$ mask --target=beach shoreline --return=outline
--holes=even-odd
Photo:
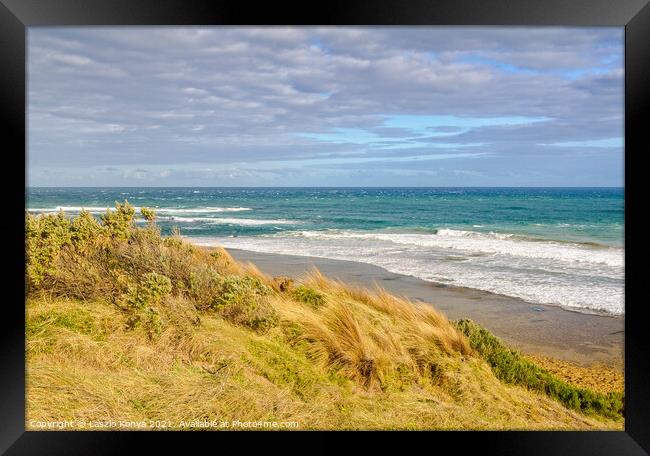
[[[521,299],[478,290],[431,282],[414,277],[393,273],[383,268],[365,263],[306,256],[265,253],[239,249],[229,248],[227,250],[236,261],[253,263],[263,272],[272,276],[286,276],[298,280],[315,267],[329,278],[338,279],[350,284],[371,288],[377,284],[394,294],[404,296],[414,301],[431,304],[452,320],[469,318],[484,326],[511,346],[527,354],[549,357],[582,366],[602,366],[622,372],[624,356],[624,316],[604,315],[572,311],[556,306],[530,303]]]

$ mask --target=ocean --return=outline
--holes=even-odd
[[[189,241],[201,245],[213,245],[272,253],[282,253],[358,261],[380,266],[390,271],[444,284],[473,288],[524,299],[529,302],[561,306],[572,310],[624,315],[624,188],[29,188],[26,193],[27,210],[35,214],[62,210],[72,215],[84,208],[98,215],[117,201],[127,200],[136,207],[151,207],[157,209],[159,224],[164,234],[169,234],[175,225]]]

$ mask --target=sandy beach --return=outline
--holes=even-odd
[[[619,370],[623,368],[624,332],[624,317],[589,314],[570,311],[554,306],[529,303],[523,300],[473,289],[451,286],[425,281],[414,277],[392,273],[380,267],[363,263],[293,255],[283,255],[263,253],[234,249],[227,249],[236,260],[252,262],[263,272],[273,276],[286,276],[299,278],[314,267],[329,277],[370,288],[377,284],[395,294],[407,297],[414,301],[429,303],[445,313],[451,319],[469,318],[484,326],[506,342],[527,354],[546,356],[584,366],[603,365]]]

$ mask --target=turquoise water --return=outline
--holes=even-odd
[[[624,254],[624,190],[619,188],[259,188],[30,188],[27,193],[27,207],[33,213],[63,210],[73,215],[83,207],[97,214],[125,198],[133,205],[158,208],[160,227],[168,234],[175,225],[193,242],[275,253],[288,253],[363,261],[428,280],[466,286],[518,297],[539,303],[554,304],[569,308],[623,314]]]

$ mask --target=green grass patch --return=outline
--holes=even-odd
[[[36,334],[46,326],[59,327],[65,328],[73,332],[91,336],[96,331],[95,324],[95,320],[90,312],[86,310],[77,308],[74,308],[64,311],[59,310],[38,315],[34,318],[28,319],[26,327],[26,331],[28,336]]]
[[[293,295],[295,299],[299,301],[309,305],[314,308],[317,308],[321,306],[325,303],[325,295],[313,289],[303,285],[300,285],[293,290]]]
[[[315,387],[318,383],[328,381],[323,373],[318,372],[313,365],[301,354],[275,343],[258,340],[253,340],[248,343],[249,361],[260,374],[276,385],[287,386],[299,397],[304,399],[314,395],[316,391]]]
[[[568,408],[587,414],[595,414],[610,418],[622,418],[624,414],[624,394],[620,392],[604,394],[571,385],[559,379],[546,370],[531,362],[526,360],[517,352],[506,347],[498,338],[481,326],[468,319],[464,319],[455,322],[456,326],[468,337],[471,347],[475,350],[488,362],[497,378],[506,383],[520,385],[532,390],[541,392],[558,401]]]

